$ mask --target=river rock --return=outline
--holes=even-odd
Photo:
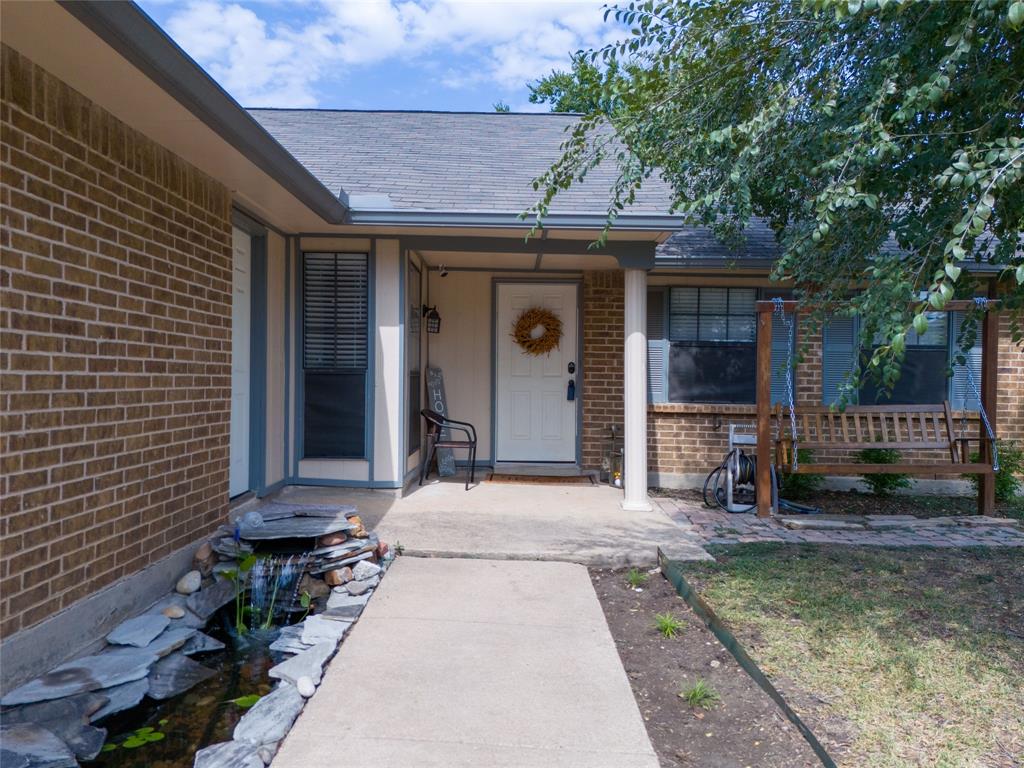
[[[145,677],[150,668],[158,659],[157,655],[144,649],[125,646],[106,649],[98,654],[77,659],[58,666],[47,674],[11,691],[0,700],[0,704],[7,706],[61,698],[79,693],[108,688]]]
[[[170,618],[161,614],[144,614],[125,621],[118,625],[112,632],[107,635],[107,642],[116,645],[129,645],[137,647],[145,647],[164,631],[170,623]]]
[[[324,575],[324,583],[330,587],[341,586],[353,579],[354,573],[352,568],[346,567],[329,571]]]
[[[263,768],[264,764],[251,744],[235,741],[229,741],[212,745],[197,752],[194,759],[193,768]]]
[[[260,699],[241,719],[235,727],[233,735],[235,740],[249,743],[254,747],[270,742],[279,741],[285,736],[303,707],[304,699],[293,685],[282,682],[275,690]]]
[[[197,570],[191,570],[178,580],[176,586],[176,590],[179,594],[190,595],[200,589],[202,578],[201,573]]]
[[[146,678],[105,689],[99,693],[109,700],[101,708],[91,715],[90,722],[97,722],[108,716],[135,706],[142,701],[148,690],[149,683]]]
[[[303,629],[301,638],[302,642],[311,645],[330,641],[336,647],[349,627],[349,623],[330,620],[319,616],[310,616],[303,623]]]
[[[310,677],[306,676],[302,676],[297,680],[295,684],[298,691],[303,697],[307,699],[314,695],[316,690],[316,685]]]
[[[355,579],[362,581],[367,580],[381,573],[381,568],[376,564],[365,560],[357,563],[351,570]]]
[[[233,582],[229,580],[218,580],[211,585],[188,596],[186,602],[187,608],[204,621],[208,620],[216,610],[234,599],[236,590]]]
[[[365,581],[352,581],[345,584],[345,589],[350,595],[357,596],[367,593],[371,588],[370,584]]]
[[[316,599],[324,597],[330,594],[330,587],[324,580],[305,574],[300,581],[298,588],[298,593],[301,594],[304,592],[308,593],[312,599]]]
[[[170,619],[182,619],[185,615],[185,608],[179,605],[169,605],[161,610],[161,614]]]
[[[204,578],[210,576],[215,565],[216,565],[217,559],[211,543],[207,541],[201,545],[194,555],[192,565],[193,569],[199,571]]]
[[[197,632],[185,642],[181,649],[182,653],[190,656],[196,654],[217,651],[224,649],[226,644],[214,638],[200,632]]]
[[[356,538],[363,539],[368,538],[369,534],[365,528],[362,519],[357,515],[349,517],[349,522],[353,524],[355,527],[351,535]]]
[[[327,548],[337,546],[344,543],[349,539],[344,532],[338,532],[319,537],[317,541],[317,546],[320,548]]]
[[[24,766],[28,768],[77,768],[78,764],[73,753],[65,743],[47,729],[37,725],[24,723],[9,725],[0,725],[0,764],[5,768],[9,766]]]
[[[214,670],[208,668],[194,661],[180,653],[175,653],[155,664],[149,675],[149,684],[148,695],[152,698],[158,700],[168,699],[190,689],[195,685],[216,674]]]
[[[269,676],[292,684],[299,688],[299,681],[303,678],[310,679],[314,685],[320,683],[323,667],[327,660],[333,654],[337,644],[332,640],[315,644],[308,649],[273,667],[269,671]],[[312,694],[303,694],[307,697]]]

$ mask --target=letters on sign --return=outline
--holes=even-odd
[[[436,367],[428,367],[426,371],[426,380],[428,408],[446,417],[449,416],[447,408],[444,386],[443,375],[441,369]],[[454,453],[450,448],[437,448],[436,457],[439,475],[443,477],[453,476],[456,472]],[[451,438],[450,432],[446,427],[441,434],[441,440],[447,440]]]

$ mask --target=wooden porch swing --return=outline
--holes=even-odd
[[[773,315],[781,319],[790,330],[795,323],[787,315],[796,313],[797,302],[778,299],[757,302],[757,513],[760,518],[771,515],[772,450],[775,446],[775,470],[780,473],[847,475],[898,473],[925,475],[979,474],[978,513],[992,516],[995,502],[994,472],[999,471],[996,437],[996,381],[998,365],[998,320],[993,299],[949,301],[942,311],[966,310],[979,307],[985,311],[982,326],[982,381],[979,389],[968,367],[968,381],[979,401],[979,434],[974,438],[965,436],[966,415],[957,434],[950,404],[849,406],[841,412],[826,406],[795,406],[793,351],[796,333],[790,333],[786,377],[789,425],[786,430],[783,405],[774,406],[778,435],[771,435],[771,343]],[[926,452],[931,458],[925,461],[890,464],[831,463],[799,464],[799,448],[850,451],[877,448]],[[972,462],[971,443],[978,444],[978,459]]]

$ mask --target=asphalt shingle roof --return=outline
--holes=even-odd
[[[484,113],[278,109],[250,109],[252,116],[334,194],[344,190],[359,208],[366,195],[387,196],[387,205],[399,210],[520,213],[536,203],[539,196],[531,183],[557,159],[568,128],[579,119],[576,115],[556,113]],[[779,253],[772,231],[757,219],[749,226],[745,245],[737,250],[728,249],[707,227],[686,227],[657,248],[658,266],[695,266],[700,263],[774,259]],[[557,195],[551,212],[603,214],[616,173],[611,163],[592,170],[585,182]],[[661,178],[650,178],[629,213],[667,214],[672,192]]]
[[[388,195],[393,208],[402,209],[521,213],[537,202],[539,195],[531,183],[557,159],[568,128],[579,119],[576,115],[552,113],[477,113],[264,109],[251,109],[251,115],[332,192],[343,190],[350,195]],[[585,182],[557,196],[551,210],[560,213],[604,213],[615,174],[612,163],[594,170]],[[671,197],[669,187],[659,179],[650,179],[630,212],[652,214],[668,214]]]

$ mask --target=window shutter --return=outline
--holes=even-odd
[[[952,408],[956,410],[980,410],[980,402],[969,384],[967,368],[971,368],[976,386],[980,389],[981,385],[982,345],[981,335],[979,326],[974,346],[969,351],[965,365],[958,365],[953,362],[953,374],[950,381],[950,403]],[[951,313],[950,356],[950,361],[954,361],[959,349],[957,342],[959,334],[966,317],[965,312],[955,311]]]
[[[787,376],[796,374],[789,371],[789,346],[793,330],[788,328],[785,322],[773,313],[771,351],[771,404],[782,403],[788,406]],[[795,319],[792,314],[787,314],[787,318],[792,325]],[[794,348],[794,357],[797,352]],[[794,398],[796,393],[794,385]]]
[[[667,375],[668,347],[665,318],[666,291],[660,288],[647,291],[647,338],[648,398],[650,402],[665,402],[667,398]]]
[[[303,261],[303,365],[306,370],[334,371],[365,371],[368,359],[368,267],[366,254],[332,253],[305,253]]]
[[[854,367],[856,346],[856,322],[854,318],[844,317],[834,317],[823,329],[822,377],[823,381],[823,404],[832,405],[838,401],[841,387]]]

